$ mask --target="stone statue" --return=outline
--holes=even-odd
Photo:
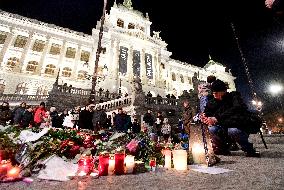
[[[124,0],[123,4],[126,8],[131,9],[133,9],[132,5],[132,1],[130,0]]]
[[[161,40],[160,33],[162,31],[153,31],[153,37],[154,39],[158,39]]]
[[[136,76],[134,76],[133,81],[133,86],[132,84],[133,89],[133,93],[135,94],[139,94],[142,93],[143,95],[142,85],[140,77]]]

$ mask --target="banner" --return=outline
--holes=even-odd
[[[134,76],[136,76],[140,77],[140,61],[141,63],[140,56],[140,52],[136,50],[133,50],[133,72]]]
[[[148,79],[153,79],[153,75],[152,60],[152,55],[150,54],[145,53],[145,57],[146,71],[146,75]]]
[[[127,72],[127,64],[128,52],[128,48],[121,46],[120,47],[119,63],[119,72],[123,75],[125,75]]]

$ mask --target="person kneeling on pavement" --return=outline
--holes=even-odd
[[[243,151],[245,152],[247,157],[260,157],[260,154],[253,148],[253,144],[249,142],[249,118],[248,109],[241,96],[239,92],[227,92],[227,84],[222,81],[218,79],[212,83],[211,89],[213,93],[214,98],[207,103],[205,110],[201,118],[202,122],[208,125],[210,134],[212,139],[212,143],[213,149],[215,154],[220,155],[230,155],[230,151],[229,149],[230,145],[228,142],[232,140],[238,143]]]

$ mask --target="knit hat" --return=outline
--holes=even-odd
[[[212,83],[211,88],[212,92],[219,92],[226,91],[228,89],[227,84],[222,81],[218,79]]]

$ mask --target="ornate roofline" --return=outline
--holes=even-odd
[[[56,24],[51,24],[40,21],[39,20],[26,17],[20,15],[7,12],[0,9],[0,16],[10,17],[13,18],[18,19],[25,22],[30,22],[34,24],[36,24],[47,27],[55,29],[63,32],[67,32],[73,34],[84,37],[91,37],[91,35],[80,32],[59,26],[55,25]]]

